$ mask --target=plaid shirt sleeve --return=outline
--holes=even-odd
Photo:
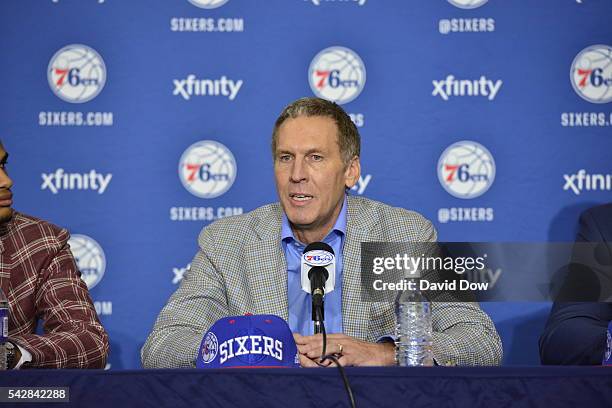
[[[31,353],[33,360],[22,367],[53,368],[101,368],[105,367],[108,350],[108,337],[98,318],[86,286],[82,280],[67,242],[69,235],[67,231],[42,221],[16,213],[4,245],[2,264],[4,274],[8,273],[10,277],[8,295],[10,307],[9,340],[19,345]],[[43,322],[44,335],[34,334],[37,322],[40,318]]]

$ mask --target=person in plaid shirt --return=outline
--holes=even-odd
[[[68,244],[69,232],[42,220],[12,210],[12,181],[6,171],[7,153],[0,141],[0,284],[9,301],[9,368],[104,368],[109,348],[107,335],[98,318],[86,286],[81,278]],[[39,317],[44,323],[44,335],[34,334]]]

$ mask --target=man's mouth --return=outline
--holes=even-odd
[[[10,192],[6,194],[0,194],[0,207],[8,207],[12,205],[12,193]]]
[[[314,198],[313,197],[312,195],[311,195],[299,193],[294,193],[289,195],[292,200],[301,202],[308,201]]]

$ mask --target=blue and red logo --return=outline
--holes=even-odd
[[[612,101],[612,47],[605,45],[594,45],[586,48],[579,52],[572,63],[570,73],[570,78],[573,88],[577,94],[587,101],[594,103],[607,103]]]
[[[180,179],[184,187],[191,193],[202,198],[215,198],[225,193],[232,185],[235,179],[237,171],[236,161],[231,151],[225,146],[218,142],[209,140],[205,140],[196,143],[188,147],[180,158],[178,171]]]
[[[67,102],[74,103],[84,103],[94,98],[100,93],[104,86],[106,81],[106,68],[102,57],[93,49],[85,45],[79,44],[72,44],[64,47],[54,54],[49,63],[47,70],[48,81],[51,89],[58,97]]]
[[[443,188],[450,194],[458,198],[468,199],[477,197],[485,193],[491,186],[495,178],[495,162],[491,153],[485,147],[478,143],[473,141],[460,141],[449,146],[442,154],[439,159],[437,168],[438,178]]]
[[[322,250],[314,250],[308,252],[303,255],[304,262],[311,266],[324,266],[328,265],[332,263],[334,259],[334,255],[326,251]]]
[[[212,9],[220,7],[229,1],[230,0],[189,0],[189,2],[198,7],[206,9]]]
[[[319,52],[313,59],[310,65],[308,75],[310,87],[315,95],[321,98],[341,104],[347,103],[357,98],[363,89],[366,79],[366,73],[365,66],[359,55],[352,50],[344,47],[334,46],[325,49]]]

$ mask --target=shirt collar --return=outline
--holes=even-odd
[[[344,236],[346,234],[347,212],[347,197],[345,193],[344,197],[342,207],[337,219],[330,233],[335,231],[340,233]],[[290,238],[295,241],[299,241],[295,237],[292,230],[288,219],[286,215],[283,210],[282,216],[281,231],[281,240],[285,240]],[[329,236],[329,234],[325,237]]]

